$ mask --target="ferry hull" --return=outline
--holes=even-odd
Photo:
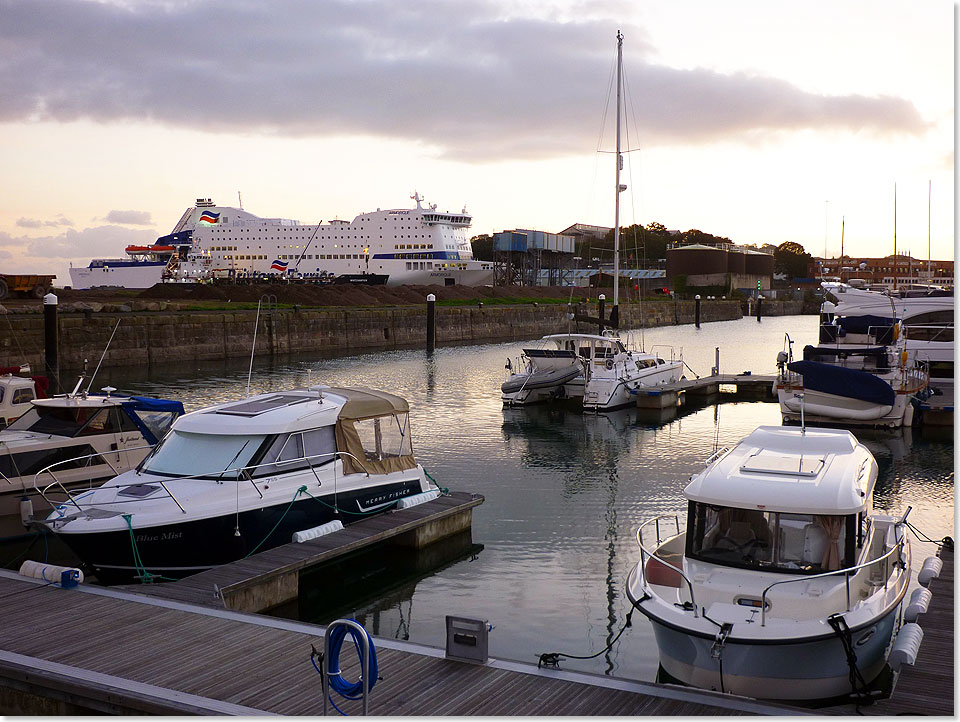
[[[663,668],[672,676],[687,685],[757,698],[776,700],[822,700],[851,694],[850,670],[841,640],[836,635],[809,641],[773,641],[762,644],[740,643],[730,638],[722,648],[719,660],[711,654],[715,639],[695,636],[667,626],[651,618]],[[887,650],[893,635],[897,611],[894,607],[886,615],[869,626],[852,632],[852,639],[857,658],[857,666],[866,682],[871,682],[880,674],[885,663]]]
[[[229,513],[196,521],[147,527],[136,527],[136,517],[132,518],[140,567],[136,564],[130,530],[84,533],[55,532],[83,560],[84,566],[104,584],[135,583],[143,571],[168,579],[179,579],[206,569],[243,558],[256,551],[262,551],[290,542],[292,534],[338,519],[347,524],[393,508],[395,500],[422,492],[420,479],[414,478],[402,482],[368,487],[336,495],[332,493],[304,497],[292,504],[277,505],[239,513]],[[334,514],[335,505],[342,513]]]

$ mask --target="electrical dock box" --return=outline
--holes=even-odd
[[[446,620],[446,658],[458,661],[469,662],[484,664],[488,661],[488,626],[486,621],[447,615]]]

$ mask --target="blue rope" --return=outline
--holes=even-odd
[[[328,681],[331,689],[346,699],[357,700],[362,698],[364,689],[364,681],[362,676],[354,683],[349,683],[343,678],[339,668],[339,661],[342,645],[347,633],[349,632],[362,667],[363,653],[360,634],[355,628],[344,625],[340,625],[331,630],[328,626],[330,662],[336,661],[336,671],[330,670]],[[369,684],[368,693],[372,690],[379,677],[377,658],[374,643],[369,633],[364,630],[368,642],[369,654],[368,672],[369,676]],[[323,664],[323,657],[314,649],[310,657],[311,662],[318,674],[323,675],[323,671],[317,663],[318,657]],[[349,716],[334,702],[332,694],[329,699],[334,708],[343,716]]]

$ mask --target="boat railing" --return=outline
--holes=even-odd
[[[851,611],[851,596],[850,583],[851,577],[861,570],[870,567],[882,565],[883,581],[884,590],[888,586],[890,574],[889,567],[892,557],[896,556],[894,564],[903,564],[903,549],[906,542],[905,534],[898,537],[895,545],[881,556],[851,567],[817,574],[799,576],[795,578],[783,579],[772,583],[765,588],[761,596],[761,627],[765,626],[766,611],[769,606],[767,600],[768,592],[775,587],[787,584],[809,581],[815,579],[843,576],[845,582],[846,604],[846,612]],[[906,584],[909,580],[907,575],[901,575],[900,584]],[[898,522],[895,529],[900,530],[902,525]]]
[[[667,344],[655,344],[650,347],[651,353],[655,353],[655,349],[660,348],[669,349],[670,355],[670,362],[683,361],[682,348],[678,355],[674,346]]]
[[[655,551],[651,551],[644,546],[644,531],[653,524],[656,535],[656,543],[658,547],[664,542],[680,535],[681,531],[679,514],[666,515],[659,515],[641,524],[637,532],[637,542],[641,552],[640,567],[642,578],[646,583],[646,566],[648,559],[655,558],[658,563],[677,573],[686,583],[690,598],[690,606],[695,618],[699,616],[695,599],[692,583],[683,570],[662,558],[657,556]],[[668,527],[673,533],[668,536],[663,535],[662,525],[666,525],[672,522],[672,527]]]
[[[723,447],[713,452],[709,457],[708,457],[703,461],[704,466],[709,466],[713,463],[718,459],[729,451],[729,447]]]
[[[173,481],[198,480],[213,480],[221,484],[224,476],[235,475],[238,482],[242,480],[249,481],[262,500],[263,494],[257,486],[253,472],[263,467],[278,467],[306,461],[306,468],[297,471],[309,469],[319,481],[315,468],[315,462],[320,459],[333,457],[333,459],[348,457],[358,464],[369,478],[370,473],[361,459],[349,452],[338,450],[294,459],[269,462],[255,465],[245,465],[220,471],[172,477],[170,480],[151,479],[150,483],[157,483],[163,490],[177,505],[184,514],[188,512],[168,487],[168,483]],[[53,471],[54,467],[65,464],[107,454],[119,453],[111,451],[68,459],[49,465],[37,473],[34,478],[34,488],[47,504],[56,510],[70,504],[79,511],[83,511],[76,496],[67,489]],[[47,474],[55,480],[41,489],[36,481],[42,474]],[[140,486],[142,482],[134,481],[127,484],[117,484],[113,488],[121,489]],[[47,495],[58,491],[66,495],[66,500],[51,500]],[[122,452],[154,447],[148,446],[122,450]],[[98,502],[98,506],[107,506],[114,502]],[[334,467],[334,487],[336,487],[336,467]],[[120,473],[111,465],[116,475]],[[91,490],[83,488],[84,493]]]

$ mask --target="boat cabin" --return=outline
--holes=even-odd
[[[877,473],[876,462],[847,430],[760,427],[701,474],[694,477],[683,493],[689,499],[685,557],[708,564],[794,574],[813,574],[853,567],[867,537],[873,489]]]
[[[170,433],[142,463],[138,471],[162,476],[212,478],[220,481],[263,478],[321,467],[340,459],[344,473],[383,474],[415,468],[409,428],[409,408],[405,399],[380,391],[315,386],[311,388],[257,396],[185,415],[175,423]]]

